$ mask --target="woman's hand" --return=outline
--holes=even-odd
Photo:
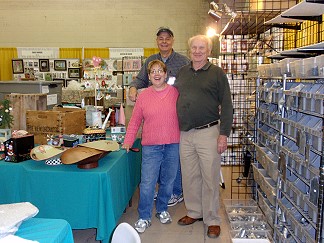
[[[123,150],[124,148],[127,152],[128,153],[130,149],[131,146],[127,144],[123,144],[122,147]]]

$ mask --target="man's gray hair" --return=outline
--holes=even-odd
[[[207,44],[207,48],[208,46],[209,51],[212,51],[213,44],[211,39],[205,35],[197,35],[192,37],[188,40],[188,44],[189,48],[190,48],[193,41],[197,39],[200,39],[206,42]]]

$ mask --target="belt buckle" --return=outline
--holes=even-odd
[[[218,120],[214,121],[213,121],[209,123],[195,128],[196,129],[200,129],[209,128],[213,126],[218,124]]]

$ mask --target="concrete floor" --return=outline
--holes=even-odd
[[[169,211],[173,220],[171,224],[164,225],[159,222],[157,218],[153,217],[152,220],[152,226],[147,229],[144,234],[140,234],[140,236],[142,243],[166,243],[164,242],[173,243],[230,243],[231,241],[229,224],[223,203],[221,209],[220,214],[222,218],[221,231],[220,237],[216,239],[210,239],[207,235],[207,227],[201,222],[197,222],[189,226],[179,226],[177,223],[178,219],[186,215],[186,211],[184,202],[181,203],[169,208]],[[138,217],[137,209],[139,194],[138,189],[133,196],[133,203],[132,207],[127,208],[126,212],[122,216],[118,223],[127,222],[133,226]],[[96,229],[89,229],[87,230],[73,230],[75,243],[90,243],[99,242],[95,240]],[[220,188],[221,200],[231,198],[231,185],[232,181],[231,179],[232,167],[228,166],[222,167],[222,171],[225,182],[225,189]]]

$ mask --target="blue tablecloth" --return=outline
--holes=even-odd
[[[28,240],[38,241],[40,243],[74,243],[71,227],[67,221],[62,219],[50,219],[36,218],[32,218],[23,222],[20,226],[18,230],[15,235]]]
[[[0,161],[0,204],[4,204],[28,201],[35,205],[40,210],[36,217],[45,218],[59,218],[67,220],[73,229],[78,229],[97,228],[97,240],[108,242],[113,231],[135,190],[140,180],[141,153],[127,152],[124,149],[119,151],[110,153],[99,161],[99,167],[92,169],[80,169],[75,165],[68,165],[48,166],[43,161],[39,162],[30,160],[19,163],[13,163]],[[140,147],[140,141],[137,140],[135,146]]]

